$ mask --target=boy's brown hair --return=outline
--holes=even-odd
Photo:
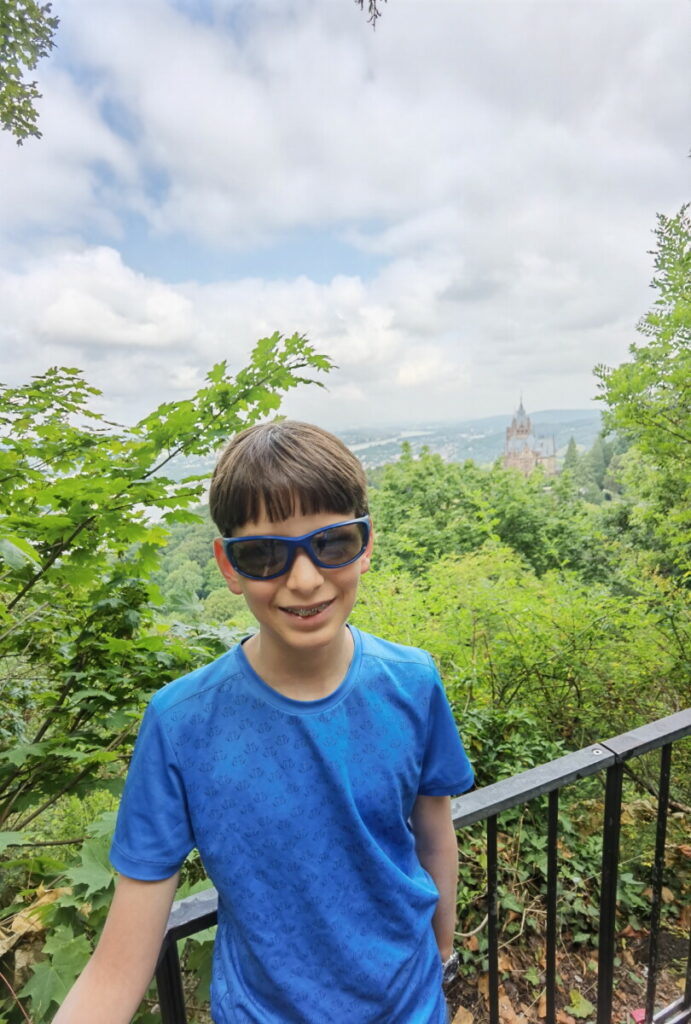
[[[222,536],[232,536],[235,529],[265,514],[271,522],[287,519],[298,511],[305,515],[326,512],[358,517],[368,514],[366,476],[360,460],[337,437],[317,426],[293,420],[285,420],[251,427],[234,436],[222,452],[213,475],[209,495],[210,514]]]

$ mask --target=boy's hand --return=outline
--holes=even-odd
[[[417,853],[422,866],[429,872],[439,892],[439,900],[432,923],[442,962],[447,961],[453,952],[453,940],[456,923],[456,907],[458,872],[458,847],[451,814],[451,798],[446,796],[421,796],[417,798],[411,817],[411,826],[415,836]]]

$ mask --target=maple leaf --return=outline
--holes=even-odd
[[[593,1004],[581,993],[577,990],[571,990],[569,994],[570,1002],[567,1008],[570,1014],[574,1017],[584,1019],[589,1017],[593,1014],[595,1009]]]

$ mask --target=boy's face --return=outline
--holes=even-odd
[[[218,565],[232,593],[244,596],[250,610],[259,623],[262,640],[271,642],[287,652],[326,647],[333,641],[338,641],[355,601],[360,577],[369,568],[372,542],[371,532],[366,549],[359,559],[341,568],[324,568],[317,566],[303,549],[298,549],[289,571],[273,579],[263,580],[248,579],[237,572],[228,560],[220,540],[215,541],[214,549]],[[257,521],[248,522],[234,531],[234,537],[265,535],[298,537],[315,530],[339,523],[351,517],[338,513],[317,513],[304,516],[297,507],[295,514],[285,520],[271,522],[263,512]]]

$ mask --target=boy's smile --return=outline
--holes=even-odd
[[[237,572],[228,560],[220,540],[215,541],[215,557],[232,593],[243,595],[250,610],[259,623],[259,635],[252,647],[245,646],[255,669],[271,684],[272,669],[281,664],[289,673],[301,667],[309,672],[308,663],[316,665],[315,660],[339,671],[346,646],[349,660],[351,639],[345,624],[355,602],[360,577],[369,567],[372,542],[371,537],[361,558],[339,568],[325,568],[315,564],[304,549],[298,549],[288,572],[271,579],[249,579]],[[340,523],[349,518],[341,513],[318,513],[303,515],[298,508],[290,518],[273,523],[265,515],[234,530],[234,537],[266,536],[301,537],[313,531]]]
[[[292,615],[296,615],[301,618],[312,618],[324,611],[331,605],[332,601],[327,601],[311,606],[299,606],[282,608],[282,609]]]

